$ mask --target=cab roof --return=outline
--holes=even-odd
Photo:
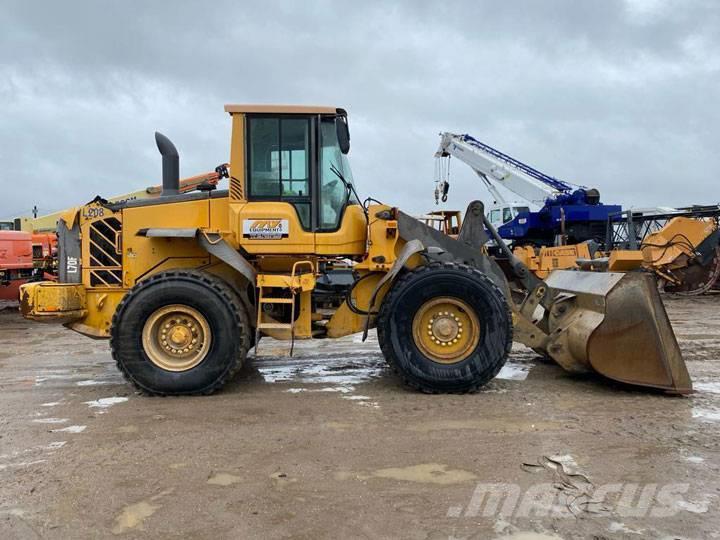
[[[292,105],[249,104],[227,104],[224,108],[226,112],[231,114],[240,113],[260,113],[283,114],[345,114],[345,110],[334,107],[326,106]]]

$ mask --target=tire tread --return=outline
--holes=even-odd
[[[242,367],[250,346],[250,327],[249,320],[246,310],[235,291],[222,279],[209,273],[193,270],[180,269],[162,272],[156,274],[138,283],[124,295],[112,318],[110,344],[111,354],[125,380],[131,384],[142,394],[149,396],[188,395],[210,395],[224,386],[227,382],[233,378]],[[118,338],[114,330],[121,324],[125,309],[140,291],[172,280],[181,280],[195,283],[213,290],[229,307],[234,317],[240,338],[240,347],[233,363],[224,373],[209,386],[195,391],[174,393],[157,391],[140,384],[125,367],[118,357]]]
[[[452,270],[464,272],[476,279],[483,282],[498,296],[504,298],[504,294],[497,285],[478,269],[464,264],[453,262],[440,262],[436,261],[416,268],[403,274],[392,286],[383,301],[377,320],[378,341],[384,357],[395,374],[400,377],[404,384],[413,389],[424,393],[433,394],[445,393],[458,394],[475,393],[487,383],[482,382],[456,390],[441,390],[415,378],[410,378],[400,366],[390,343],[390,339],[386,339],[385,330],[388,326],[391,314],[390,307],[393,303],[394,298],[403,294],[404,289],[410,286],[419,276],[441,270]],[[506,358],[511,351],[513,339],[512,326],[511,324],[504,345],[504,353]],[[507,316],[512,322],[512,315],[508,302],[503,303]],[[491,378],[497,374],[498,368]]]

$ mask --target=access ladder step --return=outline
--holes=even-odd
[[[261,323],[257,325],[258,330],[259,329],[292,329],[292,325],[287,323]]]
[[[295,301],[294,300],[293,298],[279,298],[263,297],[260,299],[260,303],[277,304],[291,304]]]

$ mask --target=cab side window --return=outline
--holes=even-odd
[[[503,223],[507,223],[513,219],[511,208],[507,207],[503,209]]]
[[[248,122],[249,148],[248,173],[250,198],[256,200],[282,200],[294,204],[303,227],[310,229],[310,118],[297,118],[249,117]]]

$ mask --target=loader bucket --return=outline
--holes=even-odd
[[[543,350],[569,371],[593,371],[619,382],[664,390],[670,393],[685,394],[692,392],[692,384],[676,339],[652,276],[641,272],[631,273],[556,271],[545,281],[555,295],[548,316],[548,336]]]

